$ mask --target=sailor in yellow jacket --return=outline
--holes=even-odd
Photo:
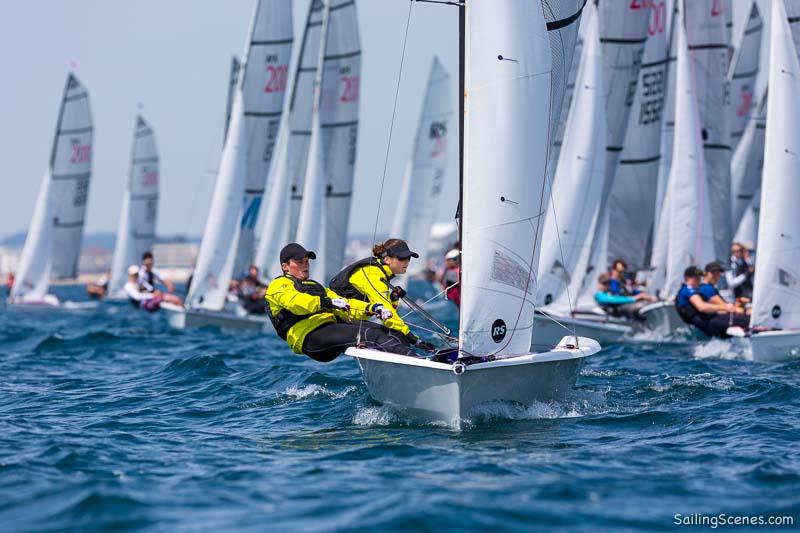
[[[392,238],[373,247],[373,256],[357,261],[346,267],[331,280],[331,289],[348,299],[382,307],[384,311],[380,318],[395,338],[428,351],[435,351],[434,347],[411,332],[409,327],[396,312],[399,301],[407,293],[400,287],[392,287],[389,282],[394,276],[406,273],[412,257],[419,258],[418,254],[410,250],[407,243],[400,239]]]
[[[318,361],[331,362],[347,348],[354,346],[360,341],[365,346],[395,353],[406,354],[412,353],[408,345],[390,336],[386,327],[365,321],[372,315],[389,318],[393,314],[380,304],[371,305],[366,302],[346,299],[309,278],[309,260],[316,258],[315,252],[307,251],[298,243],[290,243],[281,250],[280,259],[283,275],[276,278],[269,284],[265,294],[270,318],[279,336],[285,340],[295,353],[303,353]]]

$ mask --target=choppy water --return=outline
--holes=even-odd
[[[588,361],[571,400],[524,409],[497,405],[480,413],[462,430],[414,423],[370,401],[354,362],[344,357],[326,366],[292,354],[275,335],[230,335],[211,330],[174,331],[162,319],[123,306],[79,313],[23,315],[0,312],[0,525],[8,530],[138,528],[159,530],[278,529],[532,529],[673,529],[675,513],[790,515],[800,525],[800,363],[756,364],[742,360],[726,343],[660,343],[653,341],[610,347]]]

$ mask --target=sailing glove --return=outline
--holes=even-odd
[[[382,321],[389,320],[387,319],[391,318],[393,313],[389,310],[385,308],[382,304],[377,303],[372,306],[371,312]]]
[[[390,297],[393,302],[395,302],[405,297],[406,295],[406,291],[401,287],[398,286],[393,288],[391,292]]]
[[[413,333],[409,332],[406,336],[410,344],[418,348],[427,352],[433,352],[437,350],[432,344],[422,340],[422,339]]]
[[[326,311],[339,310],[349,310],[349,303],[344,299],[340,298],[336,298],[332,299],[324,296],[320,298],[321,309]]]

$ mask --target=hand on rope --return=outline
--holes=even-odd
[[[345,311],[349,310],[350,306],[346,299],[340,298],[336,298],[332,299],[327,297],[321,297],[320,300],[321,308],[324,310],[341,310]]]
[[[436,352],[436,347],[432,344],[428,342],[423,340],[419,337],[413,333],[409,332],[406,337],[411,345],[416,347],[426,352],[431,353]]]
[[[406,291],[401,287],[397,286],[392,289],[390,295],[390,299],[394,302],[398,301],[406,296]]]
[[[388,310],[380,303],[375,303],[371,309],[372,313],[382,321],[385,321],[392,317],[393,315],[392,311]]]

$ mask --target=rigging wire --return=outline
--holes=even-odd
[[[404,64],[410,22],[414,0],[410,0],[405,29],[402,49],[399,69],[396,83],[394,100],[386,151],[378,202],[377,206],[372,239],[373,245],[377,244],[376,242],[377,228],[380,217],[383,193],[384,192],[385,180],[387,170],[394,125],[396,116],[397,105]],[[359,320],[359,329],[357,337],[357,341],[360,345],[361,333],[363,319]]]

